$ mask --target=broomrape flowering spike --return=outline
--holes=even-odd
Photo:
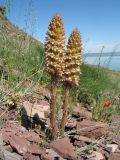
[[[65,81],[70,84],[73,84],[77,86],[79,81],[80,70],[80,66],[82,62],[82,53],[81,55],[82,50],[82,46],[80,33],[78,29],[75,29],[71,34],[69,40],[68,39],[67,51],[65,59]]]
[[[68,41],[67,49],[65,58],[65,62],[64,77],[65,85],[66,89],[65,87],[65,92],[63,104],[63,115],[61,123],[61,135],[65,134],[64,133],[64,130],[67,119],[67,112],[68,98],[69,94],[70,86],[73,85],[77,86],[79,81],[80,69],[80,65],[82,62],[82,46],[80,33],[78,29],[74,29],[76,30],[73,30]]]
[[[64,65],[63,60],[64,62],[63,56],[65,53],[65,36],[64,29],[61,17],[59,16],[61,15],[55,15],[52,19],[51,21],[48,29],[47,36],[45,44],[45,64],[46,64],[45,68],[48,73],[52,75],[57,75],[55,76],[61,77],[63,73]]]
[[[63,57],[65,53],[65,36],[63,24],[60,15],[55,15],[52,19],[49,25],[49,26],[45,43],[45,69],[51,76],[51,93],[50,114],[51,133],[51,139],[55,139],[56,135],[56,99],[57,83],[59,78],[62,77],[64,69],[64,61]]]

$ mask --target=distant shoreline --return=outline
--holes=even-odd
[[[102,53],[86,53],[82,55],[85,57],[100,57],[101,55],[101,57],[114,56],[120,56],[120,52],[106,52]]]

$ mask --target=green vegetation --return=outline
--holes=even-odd
[[[79,101],[81,101],[87,103],[91,103],[92,101],[92,99],[96,99],[99,98],[99,94],[102,92],[110,92],[115,88],[117,88],[117,84],[113,83],[113,81],[109,75],[108,77],[108,74],[107,69],[101,68],[103,67],[99,68],[97,66],[87,65],[83,64],[81,67],[81,73],[82,71],[81,78],[81,79],[79,83],[79,88],[78,93],[79,91],[78,97]],[[113,73],[114,75],[114,72]]]
[[[114,71],[98,66],[87,65],[83,64],[81,67],[81,72],[82,72],[81,76],[81,80],[79,84],[78,95],[78,101],[84,103],[90,104],[93,108],[93,118],[97,120],[110,122],[111,120],[111,115],[115,113],[120,114],[120,96],[119,92],[120,88],[120,80],[119,82],[120,76],[120,72]],[[111,105],[109,108],[105,108],[104,105],[104,104],[106,101],[110,101]]]
[[[1,94],[0,100],[2,101],[4,100],[6,96],[5,95],[13,94],[20,91],[21,94],[24,94],[24,89],[23,85],[24,81],[29,80],[31,81],[32,85],[37,84],[41,81],[42,84],[42,82],[45,76],[45,80],[47,75],[43,74],[43,59],[44,59],[42,43],[34,39],[13,25],[7,20],[6,19],[0,18],[0,87],[0,96]]]
[[[50,76],[44,72],[44,66],[43,62],[44,58],[44,50],[41,43],[17,28],[13,25],[6,19],[0,18],[0,103],[6,102],[8,99],[12,99],[17,100],[15,99],[19,97],[22,101],[25,94],[31,94],[34,90],[37,85],[42,84],[48,87],[50,86]],[[93,117],[97,120],[106,121],[110,122],[112,114],[116,113],[120,114],[120,93],[119,95],[120,88],[120,72],[110,70],[96,66],[89,65],[83,64],[81,67],[81,71],[79,84],[77,96],[77,101],[90,104],[94,109],[94,113]],[[70,92],[70,96],[69,99],[71,108],[73,106],[75,97],[74,97],[76,89],[73,87]],[[31,87],[26,91],[24,87],[24,83],[26,80],[30,81]],[[108,108],[104,108],[104,102],[108,100],[111,102],[111,106]],[[60,92],[64,92],[62,88],[60,88]]]

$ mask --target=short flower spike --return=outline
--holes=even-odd
[[[82,47],[80,34],[79,30],[75,29],[71,34],[69,39],[68,42],[66,54],[64,58],[65,64],[63,80],[65,83],[65,92],[63,104],[63,114],[61,124],[61,134],[63,137],[64,133],[65,125],[67,121],[68,100],[69,92],[71,84],[73,84],[77,86],[79,81],[80,69],[80,65],[82,62]]]
[[[80,66],[82,62],[82,46],[80,33],[78,29],[74,29],[76,30],[73,30],[68,41],[67,50],[66,56],[65,59],[65,81],[71,84],[73,84],[78,85],[79,79],[80,70]]]

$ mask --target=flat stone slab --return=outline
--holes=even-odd
[[[43,160],[53,160],[57,159],[62,160],[66,160],[64,159],[59,155],[52,149],[47,149],[46,152],[46,154],[42,155],[41,158]]]
[[[118,145],[116,144],[107,144],[105,147],[105,148],[108,152],[112,152],[113,153],[118,149]]]
[[[50,149],[51,148],[56,152],[63,158],[71,160],[75,160],[77,156],[76,155],[74,151],[73,146],[70,142],[69,138],[67,137],[64,138],[56,141],[51,142],[49,145]]]
[[[24,108],[23,113],[23,114],[29,117],[35,118],[33,117],[41,119],[46,120],[45,114],[48,112],[50,112],[50,106],[48,102],[46,101],[42,101],[39,103],[30,103],[29,101],[25,101],[23,104],[23,110]]]
[[[2,156],[0,153],[0,160],[22,160],[24,158],[18,154],[14,153],[12,153],[6,150],[2,150]]]
[[[30,142],[23,138],[19,137],[15,135],[11,135],[10,139],[9,140],[10,145],[15,151],[21,155],[25,155],[27,152],[30,145]]]
[[[105,137],[108,133],[108,131],[109,127],[108,124],[103,123],[99,122],[91,121],[92,120],[83,119],[82,121],[78,122],[77,123],[77,134],[81,134],[82,136],[86,136],[86,137],[95,139],[99,138],[104,135]]]

